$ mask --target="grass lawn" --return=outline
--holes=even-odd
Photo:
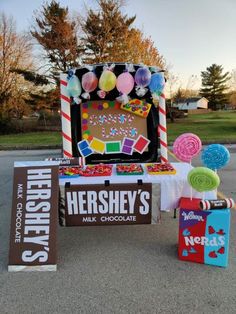
[[[27,146],[48,145],[57,145],[62,143],[61,132],[31,132],[29,133],[12,134],[8,135],[0,135],[0,147],[3,146]]]
[[[189,132],[193,133],[199,136],[202,141],[210,141],[214,142],[221,141],[228,141],[229,143],[232,141],[236,142],[236,111],[227,112],[224,111],[220,112],[213,112],[205,114],[191,115],[181,120],[177,119],[175,123],[167,122],[168,140],[169,144],[173,142],[176,138],[178,136],[184,133]],[[6,135],[0,135],[0,146],[25,146],[50,145],[59,145],[62,143],[61,132],[33,132],[29,133],[25,133]]]
[[[204,114],[194,115],[189,115],[185,119],[178,120],[177,119],[175,123],[167,122],[168,138],[168,142],[172,144],[176,137],[184,133],[189,132],[193,133],[199,136],[202,141],[228,141],[229,143],[234,140],[236,142],[236,111],[232,111],[228,112],[223,111],[221,112],[212,112]]]

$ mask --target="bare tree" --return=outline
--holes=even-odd
[[[7,105],[14,102],[15,98],[16,108],[18,103],[22,107],[24,103],[23,101],[23,97],[26,93],[27,88],[27,84],[25,84],[24,78],[13,71],[15,69],[26,69],[24,70],[32,69],[33,64],[32,59],[31,48],[31,44],[30,40],[28,36],[24,34],[20,35],[16,33],[15,23],[12,17],[8,17],[4,14],[0,14],[0,19],[0,85],[0,111],[2,112],[4,108],[6,109]]]

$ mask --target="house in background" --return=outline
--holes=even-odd
[[[208,103],[209,101],[204,97],[192,97],[190,98],[182,98],[175,101],[172,105],[174,108],[178,108],[180,110],[189,110],[204,109],[208,109]]]

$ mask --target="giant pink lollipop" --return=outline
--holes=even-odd
[[[192,158],[196,156],[200,153],[202,146],[200,138],[196,135],[192,133],[185,133],[181,135],[175,140],[175,141],[173,145],[173,151],[176,157],[182,161],[185,162],[191,162]]]

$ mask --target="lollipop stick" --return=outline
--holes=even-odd
[[[203,201],[205,198],[205,190],[203,193]]]
[[[193,192],[192,194],[193,190],[191,186],[190,191],[190,198],[192,202],[192,196]]]
[[[216,189],[216,199],[217,197],[217,187]],[[215,169],[215,173],[217,174],[217,169]]]

